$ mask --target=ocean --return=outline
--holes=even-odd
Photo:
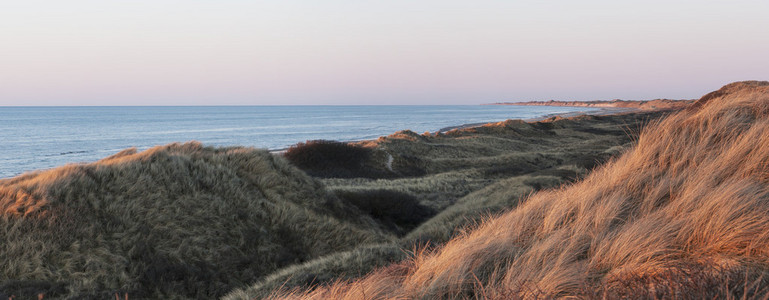
[[[421,133],[427,131],[434,132],[446,127],[485,122],[542,117],[551,114],[592,110],[588,108],[531,106],[476,105],[472,106],[212,106],[168,107],[0,107],[0,178],[11,177],[27,171],[50,168],[70,163],[95,161],[130,147],[136,147],[141,150],[158,145],[195,140],[208,145],[222,146],[237,145],[271,149],[282,149],[300,142],[319,139],[348,141],[372,139],[406,129]]]

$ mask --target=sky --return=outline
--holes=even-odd
[[[0,2],[0,105],[282,105],[289,104],[352,105],[377,104],[475,104],[506,101],[550,100],[651,99],[658,98],[693,99],[735,80],[769,80],[769,1],[656,1],[559,1],[464,1],[442,0],[408,1],[327,0],[323,1],[194,0],[68,1],[11,0]]]

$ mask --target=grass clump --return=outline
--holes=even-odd
[[[761,297],[769,286],[769,137],[769,82],[742,82],[728,85],[702,103],[645,127],[635,146],[613,161],[598,168],[581,181],[558,189],[541,191],[521,201],[515,208],[453,238],[442,247],[420,253],[409,260],[374,272],[361,279],[339,282],[319,288],[278,292],[272,296],[279,298],[385,298],[488,298],[565,297],[696,298],[742,298]]]
[[[205,147],[195,142],[156,147],[139,153],[128,150],[94,163],[67,166],[23,175],[0,181],[0,257],[0,286],[6,294],[24,295],[35,289],[55,297],[102,298],[117,293],[129,293],[132,298],[216,298],[246,282],[253,282],[279,268],[365,244],[392,240],[372,219],[328,192],[319,182],[293,167],[285,160],[262,150],[238,147],[219,148]]]
[[[374,178],[386,176],[387,174],[379,170],[372,169],[366,166],[367,163],[373,154],[371,149],[353,144],[341,142],[325,140],[312,140],[292,146],[283,153],[283,156],[294,165],[308,173],[309,175],[322,178],[353,178],[357,177]]]

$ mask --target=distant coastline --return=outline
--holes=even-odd
[[[285,149],[300,142],[319,139],[343,141],[355,141],[373,139],[406,129],[416,132],[435,131],[441,128],[463,124],[496,122],[508,119],[527,119],[556,113],[597,109],[559,107],[489,106],[472,105],[394,106],[293,106],[141,107],[31,107],[0,109],[0,129],[0,139],[4,142],[0,147],[0,178],[15,176],[26,171],[45,169],[71,163],[92,162],[132,146],[142,150],[158,145],[194,140],[210,146],[225,146],[240,145],[275,150]]]
[[[641,109],[630,107],[606,106],[567,105],[546,105],[550,102],[520,102],[525,104],[509,103],[482,104],[485,105],[510,105],[533,106],[562,106],[581,107],[596,108],[596,110],[586,110],[547,114],[539,117],[520,119],[526,122],[536,122],[554,118],[566,118],[584,115],[597,115],[601,116],[619,114],[638,112],[642,110]],[[481,122],[479,123],[472,123],[446,127],[440,129],[435,133],[445,133],[452,130],[459,129],[459,130],[487,125],[496,122]]]
[[[615,99],[613,100],[576,101],[559,101],[555,100],[543,101],[511,102],[501,102],[486,104],[483,105],[505,105],[528,106],[556,106],[579,107],[608,108],[629,108],[645,110],[664,109],[675,109],[684,107],[694,102],[696,100],[679,100],[665,99],[643,100],[623,100]]]

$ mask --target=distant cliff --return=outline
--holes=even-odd
[[[602,101],[604,100],[594,101],[555,101],[557,100],[543,101],[515,102],[494,103],[490,105],[510,105],[533,106],[561,106],[584,107],[608,107],[631,108],[644,109],[644,110],[681,108],[691,104],[696,100],[680,100],[660,99],[639,101],[633,100],[622,100],[614,99],[616,100]]]

